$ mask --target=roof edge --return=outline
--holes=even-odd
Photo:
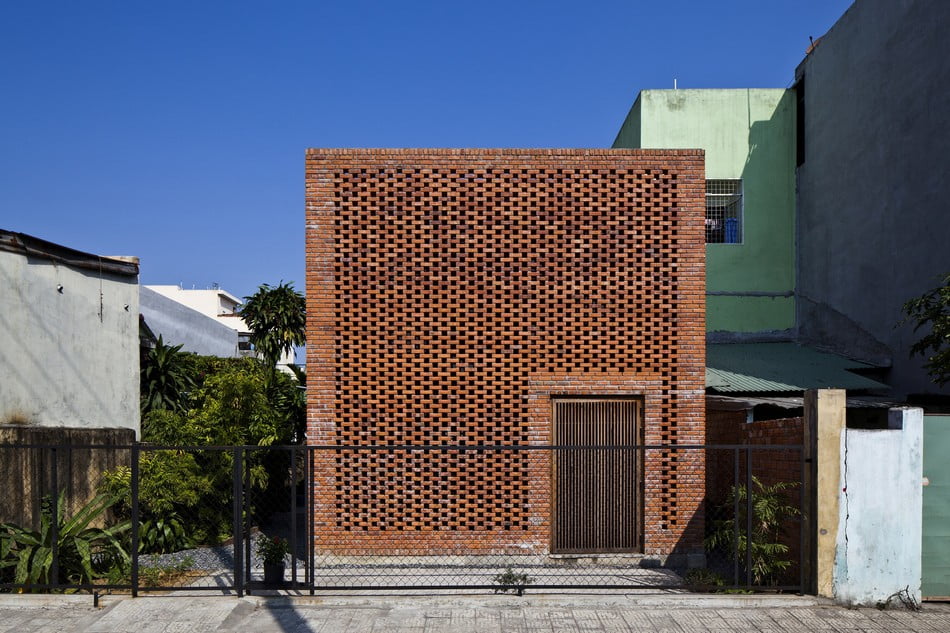
[[[0,228],[0,251],[11,252],[33,257],[38,257],[73,267],[125,276],[136,277],[139,273],[138,259],[133,257],[124,257],[120,258],[101,256],[74,249],[23,233],[8,231]]]

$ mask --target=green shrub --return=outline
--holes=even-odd
[[[164,587],[171,586],[184,577],[187,577],[194,568],[194,559],[188,556],[178,563],[167,565],[146,565],[139,568],[139,587]],[[131,578],[130,567],[112,569],[109,574],[108,579],[109,584],[118,585],[131,585]]]
[[[712,533],[705,539],[705,548],[710,551],[719,549],[738,559],[741,565],[745,564],[748,552],[751,558],[751,574],[754,585],[777,585],[782,574],[791,567],[791,561],[788,557],[789,549],[782,541],[785,526],[789,519],[800,514],[799,510],[788,503],[785,491],[796,486],[796,483],[780,482],[767,487],[757,478],[752,476],[753,487],[751,495],[752,527],[751,535],[748,534],[748,522],[749,492],[745,485],[733,486],[719,510],[720,514],[730,517],[712,522]],[[738,501],[738,515],[733,514]],[[738,543],[736,536],[736,525],[738,521]]]
[[[168,553],[204,544],[216,544],[230,534],[230,486],[220,486],[213,480],[214,470],[205,462],[210,459],[219,460],[223,457],[219,453],[164,450],[144,450],[140,452],[139,505],[140,518],[139,539],[139,553]],[[114,511],[124,518],[131,519],[131,468],[120,467],[104,474],[102,489],[119,499]]]
[[[493,582],[500,586],[493,590],[495,594],[499,592],[506,593],[510,590],[520,596],[524,594],[525,586],[531,583],[534,580],[526,574],[521,572],[515,572],[511,567],[507,567],[504,572],[494,576]]]
[[[155,354],[166,361],[143,375],[143,401],[142,442],[166,446],[225,446],[246,445],[269,446],[301,440],[305,426],[306,404],[300,381],[305,379],[301,371],[297,380],[253,358],[225,359],[180,353],[176,347],[158,346]],[[230,535],[232,519],[232,454],[226,451],[141,450],[139,489],[141,553],[163,553],[201,545],[214,545]],[[247,452],[245,462],[254,498],[274,499],[286,484],[286,477],[269,477],[269,473],[285,473],[289,467],[288,456],[282,452]],[[121,500],[116,510],[122,517],[131,518],[131,468],[121,467],[106,473],[103,489]],[[177,390],[184,398],[173,405],[171,398],[153,398],[147,394],[165,392],[145,383],[147,377],[163,376],[161,384],[188,385]],[[173,366],[173,377],[169,378],[157,370]]]

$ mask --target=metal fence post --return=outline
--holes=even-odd
[[[238,597],[243,597],[244,593],[243,526],[243,518],[242,514],[243,505],[242,482],[243,469],[242,464],[242,447],[234,447],[232,451],[233,519],[233,541],[234,583]]]
[[[739,491],[740,471],[739,466],[740,452],[740,448],[734,448],[734,482],[733,486],[734,508],[734,516],[733,514],[734,525],[734,586],[739,586],[739,567],[740,545],[740,533],[739,524],[740,520],[739,509]]]
[[[131,458],[131,519],[132,523],[131,530],[131,571],[132,597],[137,597],[139,589],[139,561],[140,527],[139,489],[140,483],[140,444],[136,442],[132,445]]]
[[[752,497],[753,493],[752,484],[752,449],[750,447],[746,449],[746,473],[747,519],[746,534],[746,578],[748,587],[752,587],[752,537],[753,515],[753,508]]]
[[[306,507],[306,517],[305,521],[307,537],[308,571],[308,576],[309,592],[311,596],[315,595],[315,571],[314,567],[315,561],[314,530],[313,520],[314,514],[314,500],[313,461],[314,449],[308,447],[306,450],[306,471],[305,475]]]
[[[51,456],[52,493],[50,501],[50,529],[52,556],[50,574],[47,580],[48,584],[52,586],[59,586],[59,511],[58,460],[58,446],[54,446],[50,448]]]
[[[799,575],[800,591],[803,595],[807,590],[806,569],[807,551],[806,537],[808,529],[808,496],[806,493],[806,460],[805,447],[803,447],[799,453],[800,457],[800,465],[801,469],[799,487],[799,500],[800,504],[799,513],[800,538],[799,549]]]
[[[244,513],[244,532],[242,533],[244,541],[244,577],[248,596],[251,592],[251,522],[255,519],[251,514],[255,500],[251,486],[251,470],[250,465],[244,469],[244,495],[242,499],[242,506]],[[244,450],[244,463],[250,464],[251,458],[251,453],[246,447]]]
[[[291,580],[293,588],[297,588],[297,553],[298,549],[297,526],[297,496],[296,494],[297,454],[296,446],[292,446],[290,450],[290,460],[291,462],[289,471],[290,475],[291,513]]]

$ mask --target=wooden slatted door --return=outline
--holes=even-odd
[[[640,552],[640,520],[641,478],[640,456],[637,447],[642,421],[642,401],[638,399],[565,399],[553,401],[554,439],[554,485],[552,554]],[[632,448],[591,448],[600,446]]]

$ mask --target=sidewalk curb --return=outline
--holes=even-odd
[[[328,596],[251,595],[242,599],[262,608],[275,609],[305,607],[357,607],[376,608],[425,607],[444,608],[455,607],[468,608],[525,607],[564,608],[629,607],[638,606],[648,608],[703,609],[806,608],[820,606],[819,598],[812,596],[787,595],[779,596],[744,595],[661,595],[627,594],[604,595],[588,594],[527,594],[521,597],[506,595],[422,595],[418,594],[341,596],[337,594]]]
[[[26,608],[57,607],[75,606],[80,607],[94,607],[94,596],[90,594],[37,594],[31,593],[17,594],[0,594],[0,608],[13,608],[17,607]],[[120,601],[130,599],[131,596],[123,594],[100,594],[99,601],[99,608],[113,605]]]
[[[259,608],[275,609],[307,607],[396,608],[470,608],[523,607],[564,608],[631,607],[683,609],[713,609],[804,608],[828,605],[828,601],[812,596],[790,595],[771,595],[621,594],[528,594],[524,596],[479,594],[473,595],[444,594],[440,595],[411,593],[362,595],[327,595],[319,596],[274,594],[268,595],[256,594],[237,599],[234,595],[213,596],[214,599],[243,601]],[[93,607],[93,596],[89,594],[0,594],[0,608]],[[110,607],[122,601],[134,599],[125,594],[101,594],[99,601],[100,608]],[[145,595],[133,600],[187,600],[193,596]]]

